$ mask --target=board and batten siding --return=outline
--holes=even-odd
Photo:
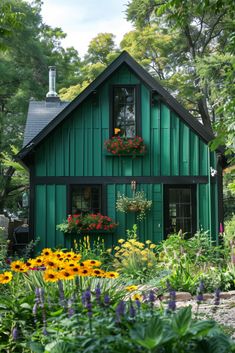
[[[207,144],[191,129],[165,104],[161,100],[157,100],[153,106],[151,102],[151,90],[146,86],[127,67],[123,66],[115,73],[101,86],[97,90],[96,98],[89,97],[39,145],[34,154],[35,166],[35,187],[34,238],[41,237],[40,247],[48,246],[65,245],[64,236],[56,230],[56,225],[64,220],[67,216],[66,185],[49,184],[37,184],[37,177],[93,177],[108,176],[112,177],[139,176],[180,176],[208,176],[210,167],[207,160],[211,160],[211,165],[216,168],[216,158],[214,152],[209,153]],[[109,137],[109,130],[110,108],[109,104],[110,88],[112,84],[140,84],[141,108],[141,133],[147,148],[146,156],[136,158],[107,156],[104,147],[104,143]],[[139,232],[141,241],[148,239],[157,242],[163,239],[163,219],[164,215],[163,198],[163,184],[140,184],[137,189],[145,191],[149,199],[153,200],[153,206],[147,217],[146,221],[139,223]],[[197,184],[197,226],[204,229],[212,229],[216,232],[217,210],[213,210],[210,219],[209,214],[211,208],[208,203],[216,201],[217,190],[215,184]],[[130,194],[130,184],[107,183],[106,187],[107,205],[107,214],[115,219],[119,224],[118,230],[114,236],[112,242],[125,235],[125,230],[132,228],[135,218],[134,214],[125,215],[116,211],[115,207],[116,197],[118,192]]]

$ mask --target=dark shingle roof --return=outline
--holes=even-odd
[[[64,102],[58,101],[54,102],[38,101],[30,101],[25,129],[24,135],[23,148],[40,132],[70,103],[68,102]]]

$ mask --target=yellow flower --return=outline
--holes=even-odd
[[[147,245],[151,244],[151,242],[152,241],[148,240],[145,242]]]
[[[131,299],[136,301],[139,300],[137,301],[142,301],[143,300],[143,296],[137,293],[133,295]]]
[[[34,267],[34,260],[33,259],[29,259],[25,262],[25,266],[29,269]]]
[[[47,282],[55,282],[59,280],[60,278],[59,273],[50,269],[48,270],[46,270],[43,275],[43,279]]]
[[[103,275],[107,278],[115,278],[119,277],[119,274],[117,272],[111,271],[109,272],[107,272]]]
[[[44,257],[51,256],[53,252],[52,251],[50,248],[46,248],[42,250],[41,255],[42,256],[46,256]]]
[[[70,269],[71,273],[75,274],[73,275],[78,275],[80,270],[81,269],[79,265],[77,265],[75,266]]]
[[[82,267],[84,268],[80,268],[78,275],[81,276],[90,276],[91,272],[91,269],[90,268]]]
[[[110,248],[105,251],[109,254],[112,252],[112,249]]]
[[[148,264],[148,267],[153,267],[153,263],[152,262],[148,262],[147,266]]]
[[[57,269],[59,265],[57,259],[53,259],[52,257],[49,257],[45,259],[44,263],[46,268],[51,269]]]
[[[17,261],[19,260],[12,262],[11,265],[11,270],[15,272],[25,272],[27,271],[27,267],[25,265],[22,261]]]
[[[69,251],[71,252],[64,253],[66,259],[72,259],[74,257],[75,253],[73,251]]]
[[[122,130],[118,128],[114,128],[114,135],[116,135]]]
[[[60,279],[65,280],[72,280],[74,277],[74,272],[70,271],[72,270],[67,270],[65,269],[61,271],[60,270],[59,276],[60,274]]]
[[[120,248],[121,247],[117,246],[115,247],[114,248],[115,252],[116,251],[120,250]]]
[[[127,286],[126,289],[128,291],[133,291],[138,289],[138,286],[134,285],[129,285],[131,286]]]
[[[100,269],[93,269],[92,271],[92,275],[95,276],[96,276],[100,277],[104,275],[104,271],[103,271]]]
[[[44,264],[44,258],[41,256],[37,256],[39,257],[36,257],[33,261],[34,266],[43,266]]]
[[[9,272],[7,271],[2,274],[0,274],[0,284],[4,284],[9,283],[12,279],[12,272]]]
[[[65,255],[62,251],[55,251],[53,254],[54,257],[58,259],[62,259],[66,256]]]
[[[150,247],[150,249],[152,249],[156,248],[156,245],[155,244],[151,244]]]
[[[123,239],[119,239],[118,242],[120,244],[124,243],[126,241]]]
[[[84,265],[90,267],[97,267],[101,266],[101,262],[97,260],[87,260],[83,261]]]

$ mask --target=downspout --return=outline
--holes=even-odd
[[[212,234],[211,223],[212,225],[211,216],[211,171],[210,167],[211,169],[210,163],[211,165],[210,160],[210,151],[209,146],[207,146],[208,150],[208,179],[209,195],[209,225],[210,239],[210,243],[212,243]]]

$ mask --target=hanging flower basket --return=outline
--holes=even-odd
[[[128,138],[119,136],[115,136],[110,139],[105,141],[104,145],[108,153],[119,156],[124,155],[133,155],[131,156],[140,155],[144,155],[146,151],[146,147],[142,138],[138,136],[136,136],[133,138]]]
[[[133,196],[132,197],[128,197],[125,195],[118,194],[117,200],[116,203],[116,207],[117,211],[125,213],[130,212],[136,212],[138,213],[137,218],[140,222],[141,221],[146,217],[146,213],[150,210],[152,205],[152,201],[146,199],[144,191],[140,191],[138,192],[133,192]]]
[[[61,224],[57,225],[57,229],[61,231],[65,234],[76,234],[78,235],[87,233],[109,233],[114,231],[117,225],[110,217],[99,214],[79,214],[69,215],[66,221]]]

